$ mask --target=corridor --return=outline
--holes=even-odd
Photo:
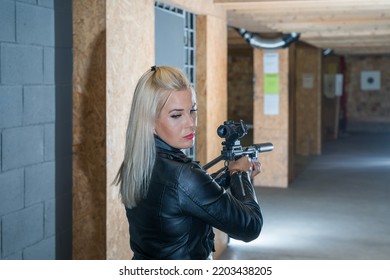
[[[296,178],[287,189],[271,188],[262,187],[257,189],[258,198],[263,210],[264,224],[262,232],[257,240],[249,243],[245,243],[231,239],[227,249],[219,259],[226,260],[233,259],[286,260],[290,259],[303,260],[317,259],[322,260],[369,260],[390,259],[390,134],[356,133],[336,140],[329,140],[323,143],[323,152],[322,156],[300,157],[296,159]]]

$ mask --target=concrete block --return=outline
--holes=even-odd
[[[17,251],[19,252],[16,252],[12,254],[2,258],[4,260],[21,260],[23,259],[22,255],[22,251]]]
[[[44,144],[45,142],[44,150],[44,160],[47,161],[54,161],[55,159],[55,128],[54,124],[48,124],[44,126]]]
[[[43,126],[27,126],[29,127],[12,128],[3,130],[2,143],[2,169],[5,170],[15,169],[29,165],[43,162],[44,152],[44,131]]]
[[[51,200],[45,201],[44,223],[44,234],[45,238],[47,238],[55,235],[55,227],[56,207],[56,203],[55,198]]]
[[[0,129],[5,128],[19,126],[22,124],[23,108],[23,94],[22,96],[23,91],[21,86],[0,86]]]
[[[2,220],[3,234],[3,256],[5,257],[19,251],[24,248],[34,244],[42,240],[44,232],[43,229],[43,215],[44,213],[43,208],[43,204],[38,204],[31,207],[26,208],[22,210],[3,216]]]
[[[24,3],[16,3],[16,30],[17,42],[25,44],[35,44],[45,46],[54,46],[55,39],[54,32],[54,10],[43,7],[23,4]]]
[[[7,172],[0,173],[0,216],[18,210],[22,209],[24,206],[24,169],[18,169]]]
[[[15,41],[15,5],[13,1],[6,1],[2,0],[1,2],[0,0],[0,24],[1,28],[0,29],[0,41],[4,41],[13,42]]]
[[[43,54],[42,47],[8,44],[1,44],[0,48],[1,82],[3,84],[41,84],[43,81]]]
[[[25,168],[25,205],[29,206],[39,202],[43,202],[46,200],[54,199],[55,193],[55,162],[47,162],[35,165]]]
[[[54,8],[54,0],[38,0],[38,5],[51,8]]]
[[[43,240],[23,250],[23,259],[26,260],[55,260],[55,238],[53,235],[53,237],[46,239]]]
[[[43,123],[54,122],[55,118],[55,86],[26,86],[24,89],[24,114],[23,118],[24,120],[24,124],[36,124]]]
[[[37,2],[37,0],[15,0],[18,2],[23,2],[32,4],[36,4]]]
[[[54,48],[49,47],[45,47],[44,50],[43,74],[44,84],[54,84],[55,82],[55,52]]]

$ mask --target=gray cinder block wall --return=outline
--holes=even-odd
[[[71,22],[71,0],[0,0],[0,253],[0,259],[66,259],[71,257],[71,230],[71,155],[72,37]]]

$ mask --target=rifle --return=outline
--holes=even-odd
[[[240,139],[247,134],[248,128],[246,124],[242,120],[238,123],[228,120],[218,127],[217,132],[218,136],[225,139],[222,143],[222,148],[221,155],[216,158],[202,167],[206,170],[222,160],[228,161],[232,160],[236,160],[242,156],[248,155],[252,159],[257,159],[259,153],[268,152],[273,150],[273,144],[268,142],[268,143],[253,144],[247,147],[242,147],[239,139]],[[226,166],[219,171],[215,173],[217,173],[226,168]]]

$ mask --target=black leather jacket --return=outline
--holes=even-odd
[[[229,178],[230,190],[221,187],[209,174],[205,172],[199,164],[186,157],[179,149],[173,148],[164,142],[160,138],[156,137],[157,156],[147,197],[140,202],[134,209],[125,209],[129,223],[130,237],[130,246],[134,253],[134,259],[207,259],[214,248],[214,235],[212,226],[226,233],[233,238],[247,242],[254,240],[260,233],[263,222],[262,214],[256,199],[254,189],[246,172],[239,174],[234,174]]]

